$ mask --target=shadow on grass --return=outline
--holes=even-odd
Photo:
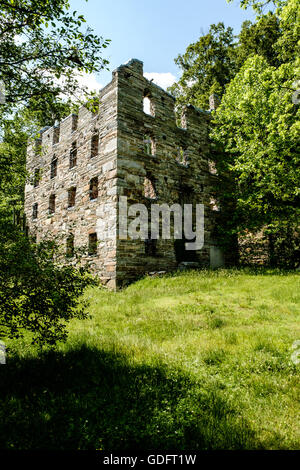
[[[81,346],[66,353],[52,352],[45,354],[39,359],[11,359],[8,364],[0,369],[1,384],[0,395],[0,448],[29,449],[66,449],[141,450],[232,449],[260,448],[260,443],[245,421],[225,401],[220,390],[203,387],[177,371],[161,367],[138,366],[130,364],[126,356]]]

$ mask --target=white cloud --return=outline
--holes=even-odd
[[[145,72],[144,75],[146,79],[151,80],[156,84],[165,90],[170,86],[177,80],[175,76],[171,73],[170,72],[166,73],[158,73],[152,72],[154,73],[149,73]]]
[[[89,74],[84,72],[74,71],[73,76],[78,82],[78,88],[74,94],[64,93],[60,94],[61,98],[67,98],[71,96],[72,100],[75,102],[84,98],[84,92],[82,92],[82,89],[89,92],[94,92],[98,93],[103,86],[104,85],[98,82],[95,74]],[[60,79],[54,81],[59,85],[64,87],[66,82],[65,78],[61,77]]]
[[[77,79],[80,86],[85,87],[90,91],[94,91],[98,92],[103,86],[102,84],[98,82],[96,77],[95,74],[79,73],[77,74],[76,75],[76,79]]]

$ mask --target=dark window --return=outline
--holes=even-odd
[[[70,151],[70,166],[69,164],[70,169],[76,166],[77,164],[77,146],[76,142],[73,142],[72,145],[72,147]]]
[[[93,233],[89,234],[89,240],[88,251],[89,255],[92,255],[97,253],[97,233]]]
[[[158,240],[149,238],[144,241],[145,243],[145,255],[148,256],[156,256],[157,252],[157,241]]]
[[[60,132],[60,128],[59,127],[55,127],[54,129],[53,136],[53,145],[57,144],[59,141]]]
[[[50,177],[51,179],[57,176],[57,168],[58,160],[54,155],[51,162],[51,166]]]
[[[34,180],[33,184],[35,188],[36,187],[39,185],[40,175],[40,169],[36,168],[34,172]]]
[[[38,213],[38,203],[35,203],[32,207],[32,217],[33,219],[37,219]]]
[[[99,134],[98,132],[94,134],[93,135],[91,141],[91,158],[96,157],[98,155],[99,147]]]
[[[74,235],[72,234],[70,234],[67,239],[66,244],[66,256],[69,257],[73,257],[74,255]]]
[[[68,207],[72,207],[75,206],[76,190],[76,189],[77,188],[73,187],[68,190]]]
[[[51,196],[50,194],[49,201],[49,213],[52,214],[55,212],[55,198],[56,198],[54,194],[52,194]]]
[[[78,125],[78,116],[74,114],[72,116],[72,127],[71,131],[73,132],[77,129]]]
[[[97,199],[98,195],[98,177],[95,177],[90,180],[90,190],[89,188],[90,200],[92,200]]]

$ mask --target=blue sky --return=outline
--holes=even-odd
[[[180,53],[184,53],[187,46],[198,39],[200,35],[208,31],[210,24],[222,21],[228,26],[232,26],[237,34],[242,23],[246,19],[255,20],[255,15],[251,9],[243,10],[239,7],[239,1],[229,4],[224,0],[98,0],[89,0],[86,4],[85,0],[70,0],[71,8],[84,15],[87,21],[97,34],[107,39],[111,39],[110,45],[104,52],[103,56],[109,60],[111,71],[131,58],[138,58],[144,62],[144,72],[147,78],[152,78],[161,86],[165,87],[170,85],[173,80],[180,78],[180,71],[174,62],[174,58]],[[111,80],[111,72],[101,72],[101,74],[83,79],[92,88],[98,87],[97,83],[103,86]]]

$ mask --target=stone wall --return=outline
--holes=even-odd
[[[78,116],[70,115],[56,127],[48,128],[43,131],[41,141],[42,147],[40,152],[36,150],[37,141],[30,145],[28,150],[27,167],[29,174],[34,175],[35,169],[40,169],[40,179],[35,188],[33,184],[27,184],[25,190],[25,211],[31,234],[37,237],[37,241],[46,236],[59,236],[62,245],[66,245],[68,236],[73,235],[75,248],[86,247],[85,251],[82,255],[83,262],[87,260],[99,274],[103,282],[114,287],[116,276],[116,235],[117,201],[116,155],[117,149],[117,91],[116,78],[101,91],[99,112],[95,116],[84,107],[80,108]],[[88,255],[89,234],[97,233],[98,243],[97,254]],[[90,180],[98,176],[98,199],[90,200]],[[73,143],[76,143],[77,155],[76,165],[70,169],[70,153]],[[75,203],[72,207],[68,207],[68,193],[71,188],[76,188]],[[92,137],[99,135],[98,154],[92,157]],[[57,175],[51,178],[51,165],[54,155],[57,160]],[[55,195],[55,213],[49,213],[49,200],[51,195]],[[34,204],[38,204],[37,218],[33,220],[32,213]],[[55,132],[59,135],[59,142],[54,144],[53,139]]]
[[[213,197],[215,176],[209,159],[208,136],[210,113],[190,106],[184,109],[180,127],[176,125],[175,98],[153,83],[144,78],[142,61],[133,60],[113,71],[113,80],[101,91],[99,113],[93,114],[83,107],[79,110],[78,116],[71,115],[57,126],[43,129],[41,143],[41,152],[37,151],[38,141],[30,145],[28,150],[27,169],[32,176],[40,169],[40,180],[36,183],[27,184],[25,194],[25,209],[30,231],[38,240],[47,235],[60,235],[63,248],[67,243],[67,239],[73,236],[75,247],[88,247],[89,236],[96,233],[98,242],[96,253],[88,253],[88,248],[81,258],[92,264],[104,284],[113,287],[121,286],[148,272],[175,269],[181,261],[196,261],[201,266],[209,266],[213,255],[212,263],[216,263],[215,243],[210,236],[218,207]],[[152,203],[171,205],[175,203],[205,204],[205,245],[199,252],[184,251],[184,241],[165,240],[159,239],[154,243],[148,240],[119,239],[118,196],[126,196],[129,204],[142,203],[150,208]],[[98,196],[91,200],[91,183],[92,178],[98,178]],[[70,200],[69,190],[76,187],[75,204],[68,208]],[[33,218],[34,204],[38,204],[37,217]],[[148,103],[148,109],[143,109],[144,97]],[[96,138],[99,132],[98,153]],[[72,263],[72,256],[67,260]],[[219,253],[218,260],[223,259]]]
[[[170,206],[175,203],[205,204],[205,244],[202,250],[195,253],[182,250],[175,249],[173,240],[158,239],[155,256],[149,256],[144,240],[117,240],[117,270],[119,283],[126,282],[147,271],[175,269],[180,261],[198,261],[201,266],[208,266],[210,262],[210,235],[213,219],[213,211],[211,205],[211,179],[215,177],[210,174],[208,164],[208,132],[210,113],[190,106],[185,108],[183,113],[181,127],[176,126],[175,105],[174,97],[143,77],[143,64],[136,60],[117,69],[118,83],[118,161],[117,166],[119,194],[127,196],[129,204],[142,203],[149,207],[151,203],[161,204],[166,203]],[[152,200],[145,191],[145,183],[151,181],[155,189],[155,196]],[[151,114],[146,114],[143,110],[143,97],[150,99]],[[147,147],[144,142],[150,135],[152,142],[152,154],[147,154]]]

